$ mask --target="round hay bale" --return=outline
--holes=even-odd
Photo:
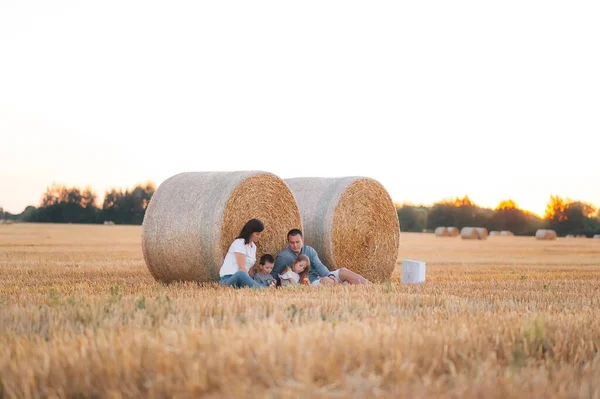
[[[299,207],[305,229],[304,234],[305,243],[315,249],[324,264],[333,270],[345,267],[374,282],[379,282],[389,279],[396,265],[400,234],[400,229],[397,214],[393,203],[388,193],[382,185],[374,179],[363,177],[344,177],[340,178],[294,178],[285,180],[295,197]]]
[[[568,234],[564,237],[567,238],[573,238],[576,237],[572,234]]]
[[[476,228],[470,227],[463,227],[460,232],[460,235],[462,239],[479,239],[479,235]]]
[[[454,237],[456,237],[460,235],[460,234],[459,230],[455,227],[449,227],[447,228],[449,236]]]
[[[557,237],[556,233],[554,230],[546,229],[538,229],[536,232],[536,239],[541,240],[555,240]]]
[[[490,231],[489,234],[489,236],[499,236],[502,234],[498,231]]]
[[[434,232],[436,236],[440,237],[444,237],[449,236],[449,233],[447,228],[445,227],[437,227]]]
[[[595,234],[593,237],[593,239],[600,239],[600,234]]]
[[[214,282],[219,281],[219,270],[229,247],[247,221],[256,217],[264,223],[265,229],[257,246],[257,258],[266,253],[277,254],[287,246],[287,233],[290,229],[302,227],[299,210],[292,194],[283,180],[273,174],[257,171],[238,172],[188,172],[173,176],[163,182],[154,193],[146,211],[142,228],[142,246],[144,259],[149,270],[155,279],[164,282],[181,281]]]
[[[513,235],[515,234],[510,231],[508,231],[504,230],[500,232],[500,235],[503,236],[515,236]]]
[[[488,231],[487,228],[484,228],[480,227],[476,229],[478,233],[480,241],[481,240],[487,239],[488,235]]]
[[[576,235],[576,238],[586,238],[588,237],[584,234],[580,234]]]

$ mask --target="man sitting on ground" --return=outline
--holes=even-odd
[[[311,247],[303,244],[303,236],[301,230],[297,229],[293,229],[288,232],[287,238],[289,246],[277,256],[272,274],[276,279],[285,267],[291,265],[299,254],[303,254],[309,257],[310,261],[310,267],[309,278],[311,285],[315,286],[321,284],[336,284],[340,283],[357,284],[371,284],[368,280],[346,268],[341,268],[331,272],[320,260],[316,251]]]

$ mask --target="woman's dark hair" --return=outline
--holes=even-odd
[[[258,232],[262,232],[264,229],[264,224],[258,219],[251,219],[245,224],[237,238],[238,239],[242,237],[247,245],[250,241],[250,237],[253,233]]]

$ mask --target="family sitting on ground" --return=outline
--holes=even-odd
[[[239,235],[232,243],[226,255],[220,270],[220,284],[237,288],[246,287],[261,288],[280,286],[312,285],[311,286],[338,284],[371,284],[367,279],[345,268],[330,271],[320,260],[316,252],[312,247],[304,245],[302,232],[298,229],[291,229],[287,234],[288,247],[279,254],[276,259],[270,254],[264,254],[260,259],[258,265],[254,266],[256,262],[256,244],[260,239],[265,225],[258,219],[252,219],[244,225]]]

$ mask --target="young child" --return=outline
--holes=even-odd
[[[307,256],[303,254],[299,254],[293,262],[291,266],[289,266],[284,269],[282,274],[279,274],[280,281],[282,286],[296,286],[300,284],[306,285],[310,285],[308,277],[310,268],[310,260]]]
[[[277,281],[272,277],[271,273],[273,269],[274,265],[274,257],[270,254],[265,254],[261,256],[256,272],[253,277],[254,281],[264,287],[274,287]]]

